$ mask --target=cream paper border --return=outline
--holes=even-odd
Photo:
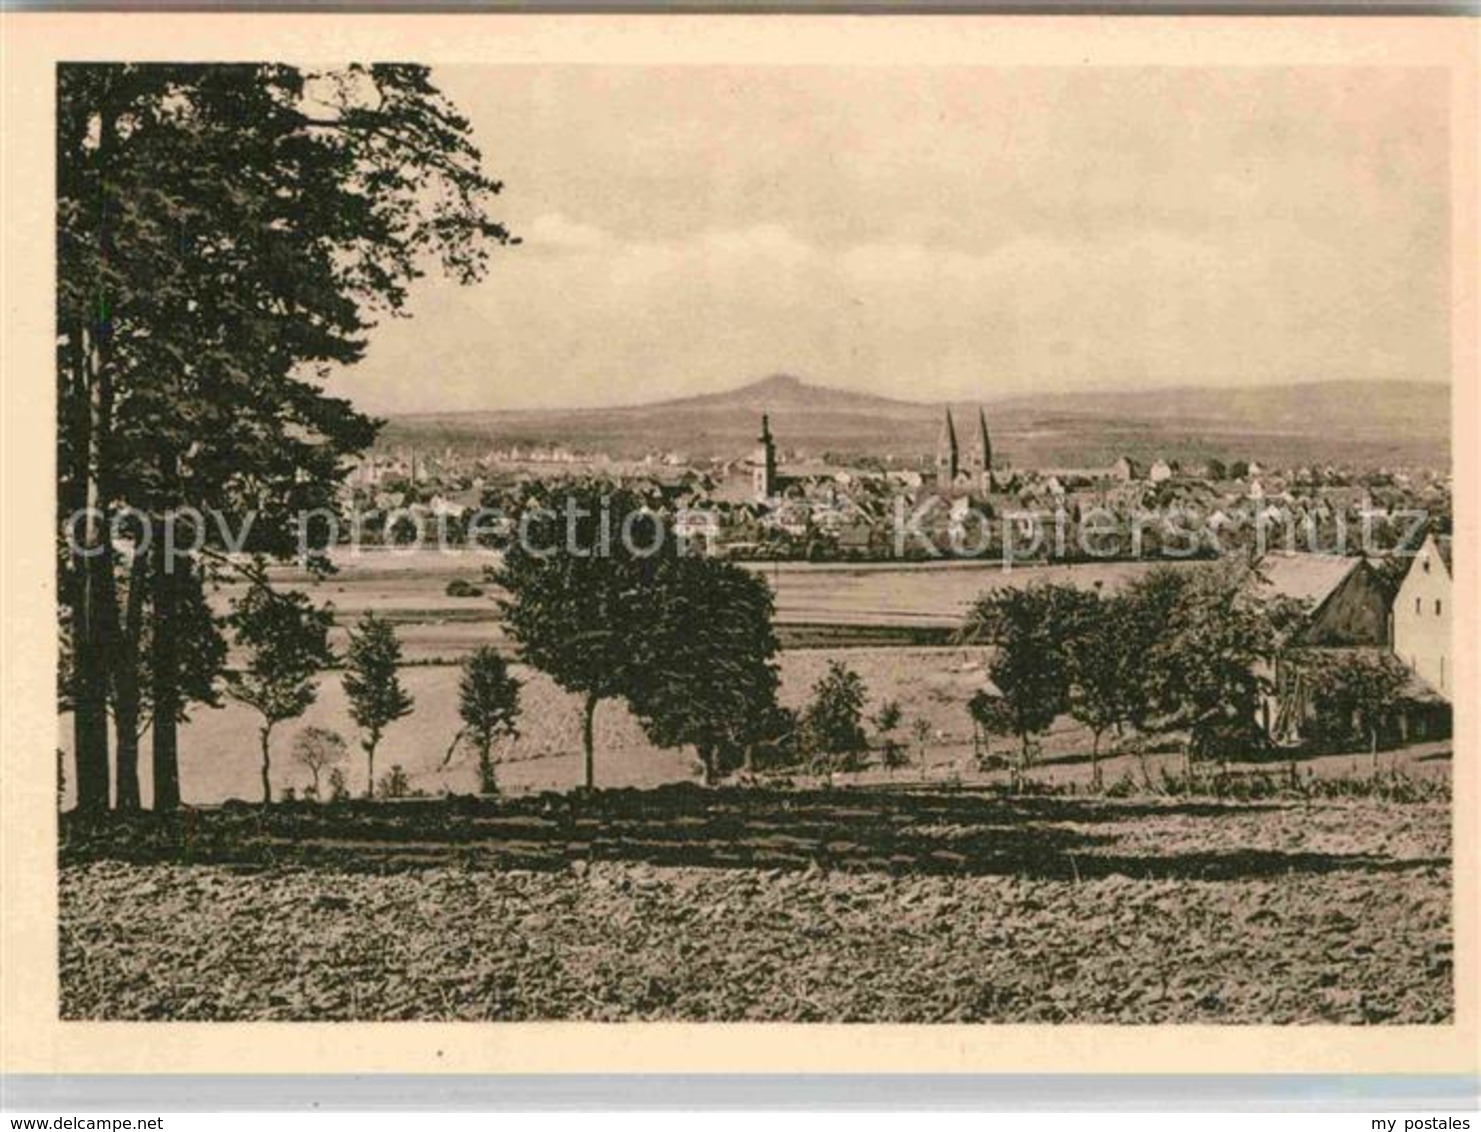
[[[3,354],[3,501],[0,505],[4,699],[0,722],[0,1066],[6,1072],[124,1073],[351,1072],[1046,1072],[1475,1073],[1478,1068],[1476,711],[1465,695],[1456,701],[1456,1023],[1442,1027],[986,1026],[601,1024],[87,1023],[58,1021],[54,775],[53,408],[53,91],[57,60],[280,60],[311,63],[410,59],[430,63],[780,64],[797,65],[1315,66],[1442,67],[1451,73],[1454,446],[1458,543],[1455,634],[1457,687],[1477,688],[1477,263],[1478,22],[1471,18],[1364,18],[757,16],[42,14],[3,12]]]

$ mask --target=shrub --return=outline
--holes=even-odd
[[[483,588],[461,578],[455,578],[448,582],[445,588],[446,596],[457,598],[474,598],[483,596],[484,592]]]
[[[397,799],[405,798],[411,795],[409,779],[401,764],[395,764],[390,769],[379,781],[377,785],[377,793],[380,797]]]
[[[905,746],[901,743],[891,738],[886,740],[882,749],[882,763],[885,768],[893,770],[908,765],[910,761],[909,754]]]

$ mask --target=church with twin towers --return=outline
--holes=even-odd
[[[948,407],[945,413],[936,453],[937,489],[947,493],[969,493],[986,495],[993,490],[992,446],[984,411],[978,408],[975,435],[964,458],[952,413]]]

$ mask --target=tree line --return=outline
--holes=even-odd
[[[1300,633],[1310,615],[1310,603],[1270,592],[1256,562],[1234,558],[1184,569],[1164,567],[1150,571],[1113,594],[1056,583],[1003,589],[980,596],[970,611],[961,639],[993,646],[988,686],[972,697],[967,709],[985,734],[1012,737],[1018,741],[1017,770],[1031,762],[1037,738],[1066,713],[1091,733],[1092,780],[1100,785],[1099,753],[1106,734],[1183,735],[1191,757],[1253,755],[1269,745],[1261,710],[1265,698],[1279,691],[1276,678],[1283,664],[1302,673],[1315,700],[1316,717],[1335,736],[1346,737],[1356,729],[1374,746],[1408,679],[1402,664],[1387,654],[1302,648]]]
[[[359,360],[377,318],[403,314],[409,284],[430,268],[468,283],[485,272],[492,249],[515,240],[488,212],[500,184],[485,173],[467,122],[436,89],[425,67],[380,64],[319,71],[274,64],[180,65],[86,64],[58,67],[56,131],[58,530],[61,707],[72,714],[77,803],[83,814],[138,807],[140,742],[151,733],[155,809],[179,805],[178,727],[194,705],[215,703],[226,654],[223,628],[210,614],[206,593],[224,575],[245,576],[260,595],[247,617],[298,617],[294,599],[271,592],[261,566],[299,551],[302,515],[333,513],[344,458],[369,446],[380,424],[323,391],[327,367]]]

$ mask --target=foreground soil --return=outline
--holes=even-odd
[[[1453,1017],[1448,805],[1353,802],[1136,808],[1053,809],[1039,832],[1084,835],[1069,871],[1035,867],[945,875],[862,869],[663,866],[636,859],[583,861],[548,870],[502,869],[464,863],[363,871],[301,865],[75,859],[61,873],[62,1015],[74,1019],[503,1019],[1169,1023],[1437,1023]],[[1138,876],[1138,854],[1164,865]]]

